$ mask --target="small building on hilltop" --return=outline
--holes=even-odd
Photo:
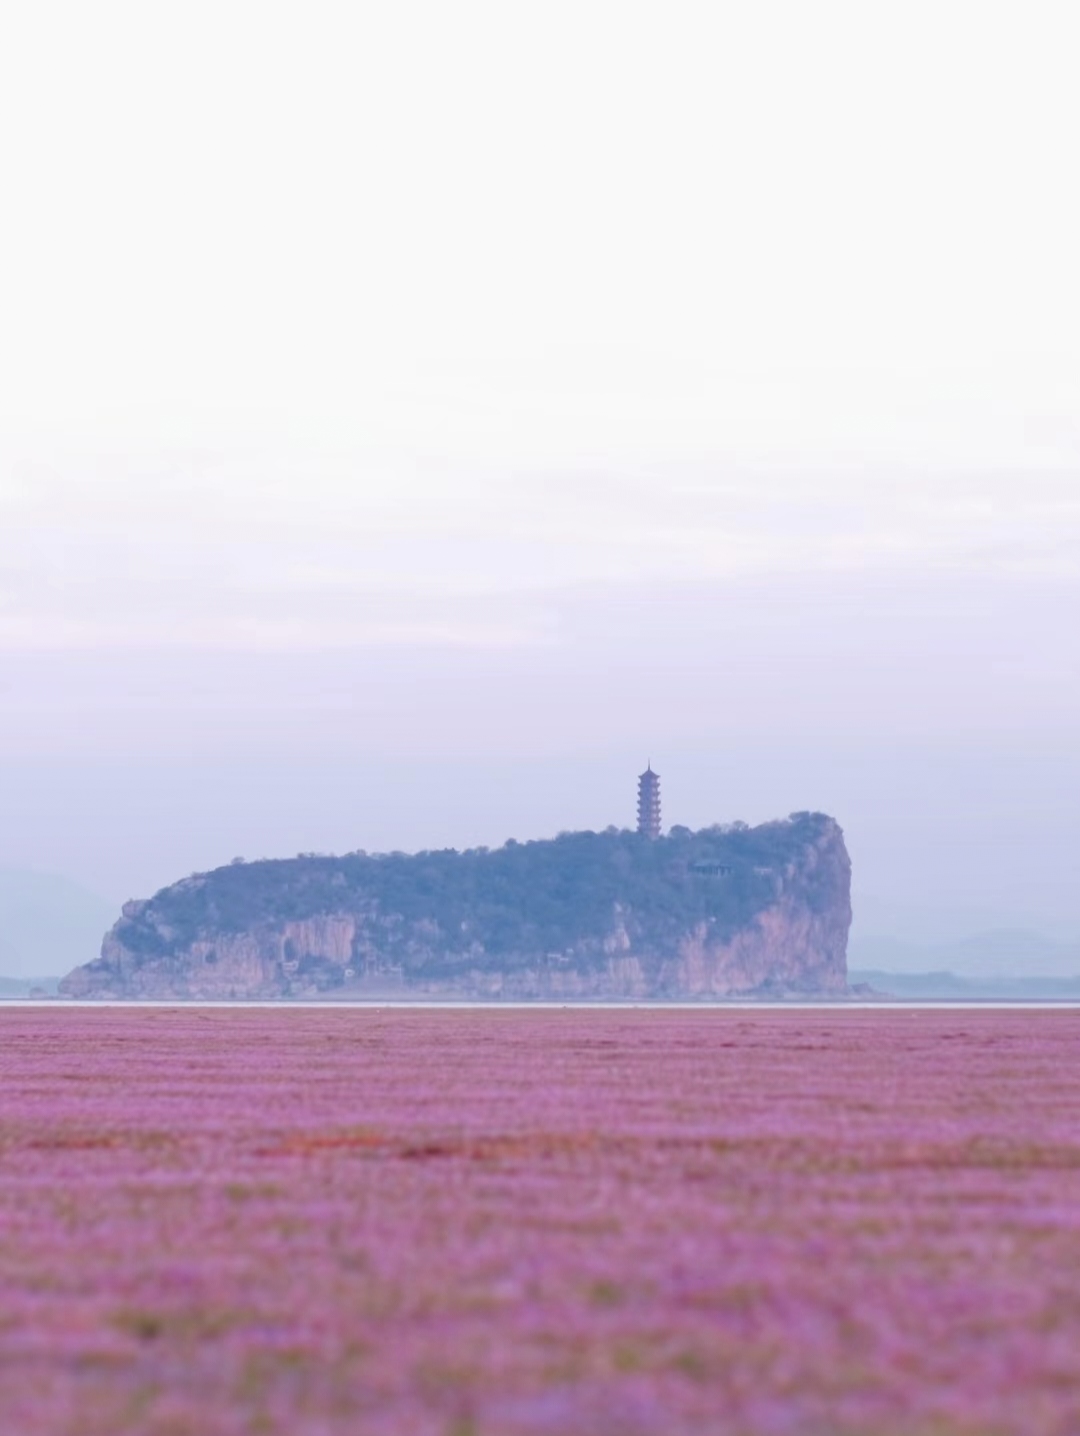
[[[639,775],[638,782],[637,832],[653,840],[658,839],[661,833],[660,779],[658,774],[651,770],[651,761],[645,772]]]

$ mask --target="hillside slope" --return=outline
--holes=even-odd
[[[627,831],[585,832],[500,848],[370,856],[362,853],[237,864],[182,880],[146,901],[130,902],[104,940],[101,957],[67,975],[60,992],[72,997],[261,998],[386,992],[497,997],[703,997],[750,993],[838,992],[846,989],[846,944],[850,918],[850,864],[839,825],[826,815],[804,813],[757,827],[713,827],[694,833],[678,827],[655,843]]]

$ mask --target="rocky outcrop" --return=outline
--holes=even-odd
[[[555,840],[464,852],[318,857],[235,865],[183,880],[146,901],[130,902],[104,940],[100,958],[68,974],[59,990],[68,997],[189,999],[421,995],[527,999],[720,998],[740,995],[843,994],[846,990],[846,947],[850,916],[850,864],[839,825],[824,815],[806,813],[756,828],[739,825],[673,832],[655,843],[628,832],[566,834]]]

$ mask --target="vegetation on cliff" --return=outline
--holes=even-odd
[[[128,904],[105,943],[102,958],[68,979],[67,991],[128,991],[152,992],[148,974],[158,972],[161,992],[210,991],[215,981],[241,993],[325,990],[377,973],[396,973],[404,983],[480,981],[497,974],[571,970],[588,984],[623,957],[634,960],[638,990],[678,989],[682,978],[662,970],[695,942],[713,952],[744,937],[783,901],[801,924],[809,986],[826,974],[842,983],[847,924],[849,866],[839,827],[824,814],[802,813],[757,827],[735,824],[694,831],[677,827],[658,841],[616,828],[485,849],[301,857],[240,863],[184,879],[147,901]],[[796,978],[802,957],[787,941],[785,979]],[[339,920],[336,939],[311,930],[327,919]],[[759,973],[769,966],[762,936],[754,962]],[[185,963],[203,973],[193,989],[181,971]]]

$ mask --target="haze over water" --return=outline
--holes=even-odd
[[[239,855],[468,845],[632,821],[633,777],[649,755],[664,776],[664,822],[754,821],[810,807],[839,817],[854,859],[856,930],[904,942],[949,944],[988,928],[1028,928],[1065,944],[1080,942],[1076,868],[1080,499],[1080,209],[1068,182],[1078,114],[1068,7],[916,3],[889,15],[851,4],[673,7],[666,13],[587,2],[526,15],[493,5],[353,7],[63,5],[45,2],[4,19],[0,48],[0,130],[7,214],[0,255],[0,869],[61,874],[100,895],[103,909]],[[23,948],[4,952],[0,972],[41,971]]]

